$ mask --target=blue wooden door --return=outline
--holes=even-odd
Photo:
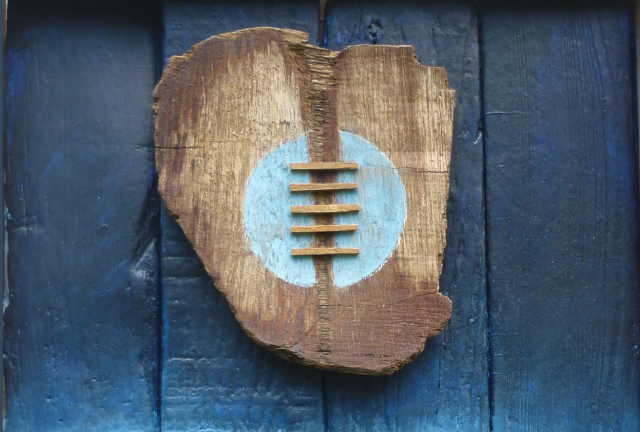
[[[9,4],[6,50],[5,145],[7,252],[4,322],[5,431],[18,431],[640,431],[639,233],[634,11],[629,3],[549,4],[507,2],[329,1],[322,19],[317,1],[279,1],[135,0],[112,2],[26,0]],[[306,31],[317,44],[336,50],[355,44],[411,44],[422,64],[446,67],[449,84],[457,94],[448,213],[448,229],[441,289],[453,302],[452,320],[413,362],[392,376],[372,377],[323,372],[288,363],[257,346],[243,332],[176,223],[165,213],[156,191],[153,152],[152,91],[169,56],[185,53],[193,44],[212,35],[254,26],[286,27]]]

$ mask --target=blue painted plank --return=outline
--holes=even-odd
[[[5,313],[5,343],[6,431],[158,431],[159,292],[157,251],[159,202],[154,200],[152,148],[152,92],[156,76],[153,34],[150,23],[131,19],[112,10],[107,20],[97,14],[79,14],[73,9],[44,9],[22,7],[20,2],[10,2],[6,65],[6,204],[8,208],[8,303]]]
[[[162,265],[164,341],[162,387],[162,422],[164,431],[270,431],[274,430],[319,431],[324,429],[321,372],[287,362],[259,347],[240,328],[226,302],[217,290],[177,223],[162,212]],[[214,35],[248,27],[263,26],[294,28],[310,33],[312,42],[317,38],[317,6],[314,1],[300,2],[278,2],[267,5],[245,2],[212,5],[200,2],[167,2],[164,7],[165,36],[164,43],[165,64],[170,56],[186,52],[193,44]]]
[[[452,318],[440,336],[427,342],[425,352],[398,373],[388,377],[362,377],[333,373],[326,374],[325,393],[328,431],[412,431],[419,430],[442,431],[483,431],[488,429],[489,419],[486,325],[486,281],[483,188],[483,140],[481,132],[480,93],[477,16],[473,2],[437,3],[406,1],[394,3],[344,0],[329,3],[326,18],[328,48],[338,50],[353,44],[413,44],[421,64],[446,67],[449,84],[457,92],[448,209],[447,247],[445,251],[443,272],[440,281],[440,290],[453,301]]]
[[[6,11],[4,7],[0,7],[0,20],[2,31],[3,42],[0,46],[0,75],[5,84],[4,73],[4,43],[6,31]],[[2,275],[2,311],[4,317],[5,305],[4,299],[7,294],[6,285],[6,254],[2,254],[3,258],[0,262],[0,275]],[[0,102],[0,120],[3,119],[3,139],[2,150],[0,153],[0,170],[3,179],[5,178],[4,171],[5,171],[4,142],[4,103]],[[4,247],[6,239],[6,221],[4,209],[0,214],[0,245],[2,245],[2,250],[5,251]],[[0,346],[4,346],[4,320],[0,320]],[[0,190],[0,202],[5,203],[4,186]],[[0,100],[4,102],[4,83],[0,89]],[[0,362],[0,376],[4,377],[4,362]],[[0,393],[0,406],[4,407],[4,391]],[[3,409],[0,419],[4,425],[5,414]]]
[[[300,1],[282,0],[262,3],[249,0],[219,3],[196,0],[186,1],[165,1],[163,15],[164,19],[165,33],[163,52],[165,61],[172,56],[182,54],[189,50],[193,45],[208,37],[245,28],[264,26],[293,29],[303,31],[310,35],[310,44],[316,44],[318,36],[318,2],[307,0]]]
[[[493,431],[640,431],[640,376],[638,320],[640,316],[640,262],[638,258],[638,195],[634,97],[635,64],[633,60],[634,37],[632,9],[608,1],[586,8],[568,7],[539,9],[489,6],[482,19],[486,149],[487,219],[493,408]]]

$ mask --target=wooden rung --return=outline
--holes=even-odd
[[[295,206],[291,206],[291,213],[299,214],[318,213],[340,213],[357,212],[360,210],[360,206],[357,204],[332,204],[328,205],[315,205]]]
[[[291,254],[294,256],[322,255],[355,255],[359,253],[359,248],[345,248],[323,247],[312,247],[308,248],[291,249]]]
[[[321,191],[340,190],[344,190],[357,189],[357,183],[295,183],[290,185],[290,192],[303,191]]]
[[[346,225],[324,225],[302,226],[291,226],[291,233],[310,233],[333,232],[344,232],[353,231],[357,230],[357,225],[353,224]]]
[[[334,162],[313,162],[311,163],[290,163],[290,170],[354,170],[358,169],[358,163]]]

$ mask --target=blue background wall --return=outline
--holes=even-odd
[[[322,27],[316,1],[96,1],[25,0],[11,3],[6,47],[5,154],[8,253],[4,324],[6,431],[417,431],[640,431],[639,306],[638,182],[633,11],[630,3],[592,2],[581,5],[501,2],[329,1]],[[167,60],[208,36],[247,27],[266,25],[304,30],[311,40],[336,51],[352,44],[411,44],[422,64],[444,66],[456,97],[447,240],[440,289],[454,301],[451,321],[414,362],[390,377],[369,377],[323,372],[288,363],[257,346],[243,333],[177,224],[165,213],[156,192],[153,153],[152,91]]]

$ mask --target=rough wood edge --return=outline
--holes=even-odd
[[[369,50],[378,50],[376,49],[385,50],[391,48],[408,51],[413,62],[416,67],[423,70],[430,70],[436,72],[437,76],[440,80],[439,86],[443,88],[441,90],[455,93],[448,84],[448,78],[444,67],[434,66],[428,66],[424,65],[418,60],[417,55],[412,45],[385,45],[383,44],[379,45],[358,44],[354,45],[351,45],[343,49],[337,53],[337,58],[347,56],[350,51],[356,51],[364,49]],[[442,171],[442,173],[449,173],[450,167],[446,171]]]
[[[284,40],[290,43],[295,43],[308,44],[309,40],[309,35],[302,31],[263,26],[243,29],[212,36],[193,45],[185,54],[172,56],[169,60],[162,74],[162,77],[156,86],[153,92],[153,101],[152,110],[154,114],[154,124],[156,119],[160,94],[163,90],[164,86],[162,85],[167,75],[178,77],[186,61],[192,57],[195,51],[212,39],[234,39],[241,36],[266,30],[275,31],[281,34]],[[154,133],[154,141],[157,142],[158,129]]]
[[[342,366],[331,363],[318,362],[317,360],[311,360],[301,357],[291,350],[291,346],[283,346],[270,344],[262,340],[247,327],[244,322],[236,319],[240,326],[250,338],[260,346],[272,352],[278,356],[290,362],[323,370],[344,373],[348,373],[360,375],[371,376],[391,375],[398,371],[411,362],[424,351],[428,339],[438,336],[447,324],[449,320],[444,321],[441,326],[433,330],[429,337],[424,340],[421,346],[419,346],[413,354],[404,359],[395,362],[389,365],[375,369],[369,369],[350,366]],[[447,308],[447,313],[451,316],[452,308],[452,301],[447,297],[437,292],[429,295],[435,296],[444,301]],[[235,317],[238,311],[228,299],[226,293],[219,291],[229,306]],[[217,278],[213,278],[215,284]]]
[[[441,333],[448,321],[448,318],[437,328],[433,329],[421,345],[416,348],[415,352],[403,359],[399,359],[388,365],[375,369],[346,366],[306,359],[298,355],[288,346],[273,345],[260,339],[243,321],[237,320],[238,324],[252,340],[262,347],[269,350],[280,357],[291,362],[323,370],[371,376],[390,375],[396,372],[411,362],[424,351],[427,339],[435,337]],[[163,73],[163,79],[166,74],[179,74],[184,62],[192,56],[195,48],[206,40],[195,45],[184,55],[171,57]],[[405,48],[411,50],[413,58],[417,66],[424,69],[438,69],[444,80],[444,90],[452,91],[448,84],[446,73],[444,67],[432,67],[423,65],[419,62],[412,46],[408,45],[378,45],[378,47],[396,48]],[[302,36],[300,43],[308,44],[308,34],[298,31],[269,27],[255,27],[250,29],[240,30],[224,34],[230,37],[250,31],[270,29],[281,32],[296,33]],[[444,302],[449,317],[452,311],[452,304],[450,299],[438,292],[428,294],[437,297]],[[154,122],[157,114],[157,106],[162,82],[162,78],[153,93],[154,102],[153,106]],[[237,318],[237,310],[233,303],[227,298],[227,293],[222,290],[218,290],[226,301],[235,317]],[[348,47],[333,55],[339,56],[349,49],[361,47],[371,48],[371,45],[360,44]],[[178,221],[179,217],[166,208],[166,204],[163,203],[169,214],[174,220]],[[217,277],[207,270],[216,285],[218,284]],[[443,174],[448,174],[450,170],[439,172]],[[222,36],[215,35],[208,39]]]
[[[446,320],[441,326],[433,330],[429,337],[424,340],[421,346],[417,347],[416,351],[406,358],[401,360],[398,360],[391,364],[377,369],[369,369],[350,366],[341,366],[331,363],[326,363],[315,361],[311,361],[299,356],[288,347],[277,346],[263,342],[244,325],[244,323],[238,321],[243,329],[249,336],[253,340],[259,345],[269,350],[280,357],[291,362],[323,370],[342,373],[348,373],[360,375],[371,376],[391,375],[398,371],[411,362],[425,350],[427,340],[438,336],[443,330],[449,320]],[[447,309],[447,313],[451,316],[452,308],[452,302],[448,297],[438,292],[428,295],[437,297],[445,303],[444,305]],[[235,309],[230,305],[235,316]]]

